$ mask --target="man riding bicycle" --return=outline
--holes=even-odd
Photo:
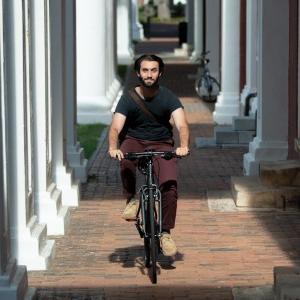
[[[135,62],[134,67],[138,78],[142,84],[123,94],[116,108],[110,128],[108,137],[109,147],[108,152],[111,158],[120,160],[123,193],[127,201],[122,217],[128,221],[135,220],[138,207],[135,199],[136,187],[136,161],[124,160],[124,153],[131,152],[140,152],[148,150],[161,151],[172,151],[174,146],[172,127],[169,120],[172,119],[179,134],[179,139],[180,145],[175,149],[177,156],[186,156],[189,152],[189,130],[182,104],[176,96],[168,89],[158,84],[159,79],[162,75],[164,70],[164,64],[161,58],[155,55],[150,54],[146,54],[139,57]],[[154,172],[158,181],[162,196],[162,234],[160,240],[160,244],[163,254],[167,256],[172,256],[176,254],[177,250],[175,243],[171,237],[170,232],[175,226],[175,222],[177,206],[177,172],[176,159],[166,160],[162,158],[156,158],[154,162]]]

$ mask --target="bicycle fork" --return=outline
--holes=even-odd
[[[148,238],[150,234],[145,221],[147,219],[146,215],[148,210],[149,204],[148,200],[149,202],[148,194],[149,196],[148,186],[145,185],[141,187],[140,192],[140,202],[138,211],[138,215],[142,214],[140,218],[139,216],[135,225],[139,234],[141,238],[145,238],[144,237]],[[159,237],[162,231],[162,210],[161,193],[160,191],[154,183],[150,188],[154,191],[153,192],[154,198],[153,196],[154,203],[153,203],[155,218],[157,221],[157,225],[156,223],[157,228],[156,233],[157,237]]]

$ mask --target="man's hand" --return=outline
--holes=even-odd
[[[109,150],[108,153],[109,154],[111,158],[116,159],[118,159],[120,162],[124,157],[124,156],[121,150],[117,149],[113,150]]]
[[[176,155],[181,156],[187,156],[189,153],[189,148],[187,147],[177,147],[175,153],[176,151]]]

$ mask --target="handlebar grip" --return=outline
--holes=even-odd
[[[124,155],[124,159],[130,160],[134,160],[135,158],[130,152],[129,153],[125,153]]]

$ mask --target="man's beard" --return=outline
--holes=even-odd
[[[159,76],[155,81],[152,81],[148,83],[146,82],[147,78],[145,81],[142,77],[139,77],[139,79],[142,85],[147,88],[154,88],[158,87]]]

